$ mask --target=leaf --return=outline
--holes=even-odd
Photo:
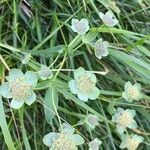
[[[11,137],[8,127],[5,116],[4,108],[1,95],[0,96],[0,126],[2,130],[3,136],[4,134],[4,139],[7,145],[9,150],[15,150],[14,144]]]
[[[116,109],[115,110],[113,102],[110,102],[108,106],[107,110],[111,116],[112,115],[115,113]]]
[[[66,99],[70,99],[75,102],[75,103],[88,111],[92,113],[98,117],[100,117],[98,118],[102,120],[100,121],[105,121],[109,123],[113,126],[114,124],[105,117],[104,116],[100,114],[92,108],[85,103],[80,100],[69,92],[65,90],[61,89],[56,89],[62,94],[63,94]]]
[[[54,88],[52,85],[47,91],[44,99],[44,110],[46,119],[48,123],[52,123],[52,119],[53,119],[56,113],[58,106],[58,93]]]

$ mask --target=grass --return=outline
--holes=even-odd
[[[37,97],[36,102],[29,107],[26,105],[22,108],[18,110],[11,109],[9,106],[9,101],[5,99],[0,99],[0,124],[1,128],[0,133],[0,146],[1,150],[18,150],[22,149],[29,150],[45,150],[47,148],[42,141],[44,135],[52,131],[57,131],[61,123],[66,122],[70,123],[86,140],[85,144],[79,148],[82,150],[87,150],[89,141],[93,140],[96,137],[104,142],[100,148],[102,150],[118,150],[121,141],[117,132],[114,124],[111,120],[111,117],[117,107],[135,109],[137,113],[136,120],[139,126],[138,130],[128,132],[138,134],[144,136],[144,142],[140,145],[139,150],[150,150],[150,93],[149,89],[150,85],[150,23],[149,19],[150,15],[150,0],[143,0],[142,4],[135,3],[137,1],[123,0],[118,0],[114,1],[108,0],[104,1],[98,0],[43,0],[28,0],[29,6],[26,3],[19,0],[0,0],[0,79],[2,84],[10,68],[18,68],[24,71],[30,70],[35,71],[39,70],[41,63],[51,67],[53,71],[54,75],[53,79],[44,81],[39,80],[38,84],[35,90]],[[98,86],[101,91],[99,98],[94,101],[89,101],[85,103],[79,100],[76,96],[71,94],[68,87],[68,83],[73,77],[73,70],[81,66],[90,71],[109,71],[106,75],[96,74],[98,81]],[[90,40],[101,37],[112,44],[109,50],[109,56],[99,60],[95,57],[92,49],[87,44],[83,44],[80,36],[73,32],[70,27],[72,18],[87,18],[90,24],[90,30],[85,37]],[[124,89],[124,85],[127,81],[138,82],[142,84],[142,90],[145,95],[141,101],[129,103],[124,100],[121,95]],[[109,8],[113,11],[119,21],[119,25],[113,28],[109,28],[103,25],[98,15],[98,11],[106,12]],[[79,125],[78,122],[86,117],[90,112],[99,117],[101,121],[99,126],[93,131],[89,131],[85,125]],[[30,53],[32,57],[29,62],[25,65],[21,63],[24,52]]]

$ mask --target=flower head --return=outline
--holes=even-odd
[[[95,75],[91,72],[85,71],[85,69],[81,67],[77,69],[74,73],[74,78],[76,79],[69,81],[69,87],[71,91],[73,94],[77,94],[78,98],[83,101],[88,101],[88,99],[94,100],[97,99],[100,93],[100,91],[96,86],[96,84],[97,80]]]
[[[89,29],[89,24],[87,19],[84,18],[79,21],[78,19],[72,19],[72,24],[71,29],[75,32],[76,32],[81,35],[85,35],[86,33]]]
[[[53,75],[50,69],[48,69],[50,68],[44,65],[42,65],[40,71],[39,70],[38,74],[42,80],[45,80],[49,78],[49,79],[53,77]]]
[[[126,101],[132,102],[134,100],[138,101],[139,100],[142,98],[141,87],[141,85],[137,83],[133,85],[132,86],[131,81],[130,83],[129,81],[125,83],[124,87],[125,91],[122,93],[122,97],[125,98]]]
[[[3,83],[0,87],[0,93],[3,97],[8,98],[12,98],[10,105],[12,108],[17,109],[21,107],[24,103],[24,101],[27,105],[31,105],[36,99],[36,96],[33,90],[37,83],[38,79],[35,73],[31,71],[27,71],[25,74],[21,71],[18,69],[11,69],[8,76],[6,78],[8,82]]]
[[[105,57],[109,54],[108,49],[109,43],[106,41],[102,41],[102,39],[99,39],[95,44],[94,48],[95,50],[95,55],[98,59],[102,59],[100,58]]]
[[[136,114],[135,110],[127,109],[125,110],[121,108],[118,108],[116,112],[112,117],[112,121],[117,124],[117,129],[120,134],[122,134],[125,130],[127,127],[131,129],[137,128],[137,124],[135,120],[133,119]]]
[[[50,150],[75,150],[79,149],[77,147],[78,145],[82,145],[84,143],[84,139],[79,135],[78,134],[74,134],[74,127],[73,129],[70,125],[66,124],[63,124],[63,129],[58,133],[52,132],[44,136],[43,141],[44,144],[50,147]]]
[[[114,18],[114,16],[112,12],[111,11],[107,11],[104,15],[102,12],[99,12],[99,16],[105,25],[111,27],[115,26],[118,22],[118,20]]]
[[[99,126],[99,118],[96,116],[92,114],[89,114],[85,120],[85,122],[89,127],[93,129],[97,126]]]
[[[89,150],[99,150],[99,147],[102,143],[102,141],[101,141],[96,138],[94,140],[89,143]]]
[[[127,148],[129,150],[136,150],[138,148],[139,144],[143,142],[144,138],[141,136],[139,136],[135,134],[133,134],[129,136],[130,135],[124,135],[123,133],[122,138],[122,142],[120,146],[121,149]]]

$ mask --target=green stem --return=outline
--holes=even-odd
[[[24,125],[23,119],[24,115],[24,107],[22,107],[19,111],[19,116],[21,124],[21,130],[23,138],[24,143],[26,150],[31,150],[31,149],[28,139]]]

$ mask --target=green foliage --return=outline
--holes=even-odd
[[[79,134],[86,142],[78,147],[82,150],[87,150],[93,141],[98,142],[99,149],[104,150],[116,150],[127,147],[129,149],[138,146],[140,150],[150,150],[150,94],[149,90],[150,84],[150,27],[149,22],[150,6],[149,8],[150,0],[58,0],[25,0],[0,0],[0,86],[5,85],[0,91],[0,150],[16,150],[20,149],[27,150],[43,150],[48,149],[43,142],[44,135],[51,133],[59,133],[59,128],[62,128],[63,123],[69,123],[75,131],[75,135]],[[26,72],[34,73],[35,77],[29,75],[23,83],[30,83],[36,80],[35,84],[30,90],[36,94],[31,102],[24,101],[18,110],[12,109],[10,100],[12,92],[9,81],[7,82],[8,77],[12,68],[17,68],[24,77]],[[92,75],[91,80],[95,80],[94,85],[98,90],[93,99],[88,101],[89,96],[82,100],[78,93],[81,92],[78,87],[77,91],[71,90],[69,82],[74,81],[74,88],[76,85],[76,81],[74,74],[81,66],[87,74]],[[138,125],[136,129],[127,127],[124,131],[125,135],[120,135],[117,131],[118,120],[113,122],[112,117],[117,111],[120,106],[124,110],[132,110],[136,113],[134,119]],[[85,121],[90,114],[99,118],[93,129],[89,128]],[[132,86],[140,92],[140,97],[135,99],[130,97],[129,90]],[[97,50],[103,50],[107,53],[99,55],[100,60],[95,55]],[[15,83],[16,90],[22,89],[22,83]],[[84,86],[82,92],[87,88],[89,82],[84,82]],[[14,72],[13,77],[18,78],[18,73]],[[31,106],[26,105],[22,106],[24,102]],[[131,142],[129,142],[128,138],[132,138]],[[99,42],[100,38],[104,40]],[[130,85],[126,88],[127,83]],[[21,95],[22,91],[17,94]],[[41,66],[45,66],[44,70]]]

